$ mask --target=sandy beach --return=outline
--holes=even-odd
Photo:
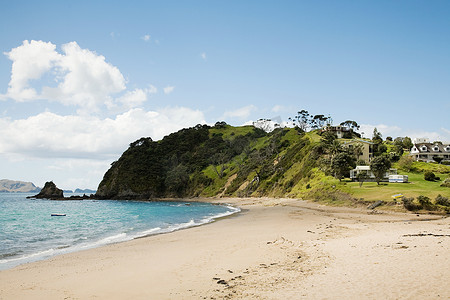
[[[230,203],[241,208],[243,212],[207,225],[59,256],[46,260],[27,264],[0,272],[0,299],[286,299],[449,299],[450,257],[450,223],[447,217],[384,212],[362,209],[326,207],[314,203],[289,199],[221,199],[209,201]]]

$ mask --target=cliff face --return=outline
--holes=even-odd
[[[26,192],[24,193],[31,192],[39,192],[40,188],[36,187],[33,183],[29,182],[17,181],[5,179],[1,179],[3,180],[0,180],[0,192]]]
[[[201,125],[174,133],[159,141],[153,141],[149,138],[142,138],[130,144],[130,146],[105,174],[94,197],[102,199],[147,199],[164,197],[229,196],[297,196],[299,187],[303,186],[302,179],[310,175],[320,155],[319,138],[316,133],[305,133],[292,128],[277,129],[269,134],[252,126],[234,127],[221,123],[213,127]]]

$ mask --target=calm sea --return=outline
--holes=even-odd
[[[40,260],[60,254],[96,247],[107,244],[130,240],[142,236],[169,232],[212,222],[214,219],[236,213],[239,209],[224,205],[214,205],[206,203],[190,202],[158,202],[116,201],[110,200],[56,201],[36,199],[25,199],[32,194],[18,193],[0,193],[0,270],[11,268],[20,264]],[[65,216],[50,216],[53,214],[65,214]]]

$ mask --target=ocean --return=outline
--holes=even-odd
[[[57,255],[129,240],[149,235],[164,233],[209,223],[218,218],[236,213],[240,209],[225,205],[216,205],[198,202],[154,202],[132,201],[102,200],[81,200],[55,201],[43,199],[26,199],[32,194],[20,193],[0,193],[0,270],[11,268],[21,264],[44,259]],[[66,216],[52,216],[52,214],[60,214]]]

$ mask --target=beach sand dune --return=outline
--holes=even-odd
[[[246,299],[450,299],[450,288],[447,281],[450,276],[450,223],[448,218],[396,213],[368,214],[368,210],[327,207],[304,201],[288,199],[219,199],[243,208],[240,214],[207,225],[60,256],[47,260],[23,265],[10,270],[0,272],[0,299]]]

